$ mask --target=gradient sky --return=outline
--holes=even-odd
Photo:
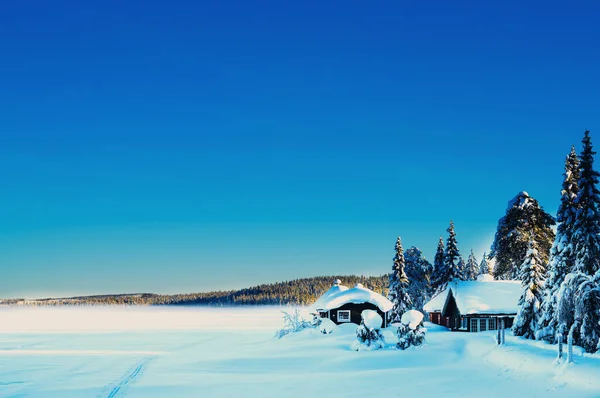
[[[558,207],[564,158],[573,143],[578,146],[586,127],[600,146],[600,4],[586,3],[461,2],[366,2],[105,1],[40,2],[28,0],[3,3],[0,16],[0,297],[31,297],[126,292],[188,292],[232,288],[308,276],[339,273],[381,274],[391,269],[395,238],[401,234],[405,246],[418,245],[431,261],[437,241],[453,218],[460,248],[465,257],[472,247],[479,257],[488,247],[509,199],[525,189],[553,215]]]

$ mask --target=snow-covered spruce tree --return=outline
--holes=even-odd
[[[600,273],[596,273],[596,277],[586,277],[586,281],[580,284],[576,293],[575,312],[575,319],[579,321],[581,325],[580,330],[580,343],[586,352],[590,353],[594,353],[599,350],[600,336]]]
[[[495,258],[494,278],[499,279],[518,279],[520,266],[525,260],[529,241],[533,235],[542,264],[548,263],[549,253],[555,237],[552,227],[555,223],[554,218],[544,211],[536,200],[529,196],[527,192],[521,192],[510,201],[505,216],[500,219],[491,249],[491,257]]]
[[[449,235],[446,242],[446,248],[444,256],[444,267],[445,275],[443,275],[443,285],[445,286],[454,279],[460,279],[463,273],[461,267],[461,262],[462,258],[458,249],[454,225],[453,221],[450,221],[450,225],[447,231]]]
[[[514,335],[531,339],[535,339],[535,333],[540,316],[540,309],[542,298],[542,292],[544,280],[545,269],[534,239],[532,238],[529,243],[525,261],[521,267],[519,277],[523,290],[518,302],[519,309],[512,328]]]
[[[559,326],[557,311],[559,290],[567,274],[572,271],[575,263],[575,252],[572,239],[577,212],[576,198],[579,191],[578,181],[580,177],[579,159],[573,146],[566,158],[564,176],[561,193],[561,202],[557,214],[558,227],[555,240],[551,250],[547,275],[544,287],[544,293],[542,305],[542,314],[538,330],[536,334],[536,339],[544,340],[550,343],[555,343],[557,331],[565,336],[572,324],[572,321]]]
[[[580,178],[578,182],[579,192],[575,201],[578,208],[576,219],[574,225],[573,240],[576,256],[575,269],[582,272],[587,275],[594,275],[600,267],[600,192],[597,187],[599,174],[593,167],[594,157],[594,152],[588,130],[586,131],[583,140],[583,149],[581,154],[580,169]]]
[[[574,344],[579,345],[579,341],[581,320],[576,321],[574,308],[575,310],[576,297],[579,286],[586,282],[589,277],[579,272],[569,272],[560,286],[557,296],[557,305],[555,309],[558,324],[557,327],[557,332],[563,334],[563,336],[571,335],[573,339]]]
[[[466,280],[477,280],[477,278],[479,274],[480,268],[478,263],[475,257],[473,250],[471,249],[466,265]]]
[[[430,278],[432,270],[432,266],[431,265],[422,254],[421,250],[414,246],[405,251],[404,255],[406,264],[405,270],[409,281],[408,290],[407,290],[412,301],[412,308],[422,312],[424,304],[430,299],[430,292],[431,288],[430,283]]]
[[[493,275],[493,268],[491,262],[488,257],[486,252],[484,254],[480,264],[479,275],[485,275],[490,274],[488,275]]]
[[[574,322],[569,331],[576,343],[580,345],[588,352],[595,352],[598,348],[598,341],[600,333],[600,265],[600,197],[597,185],[600,174],[593,169],[594,153],[589,133],[587,130],[582,141],[583,147],[580,159],[580,177],[578,181],[579,191],[574,203],[578,206],[572,239],[575,250],[575,261],[574,270],[566,276],[560,290],[558,299],[560,303],[559,308],[570,306],[575,308]],[[565,297],[560,294],[571,293]]]
[[[356,330],[357,342],[353,346],[354,350],[358,351],[363,350],[377,350],[385,346],[385,339],[380,329],[383,320],[379,314],[375,311],[369,310],[364,310],[361,315],[361,323]]]
[[[395,247],[396,254],[393,260],[393,265],[392,272],[389,277],[389,285],[388,298],[393,304],[390,316],[390,322],[397,322],[400,320],[403,313],[412,307],[412,302],[408,292],[409,281],[405,272],[405,259],[402,246],[401,238],[398,237]]]
[[[425,342],[426,330],[423,325],[423,314],[415,310],[411,310],[402,315],[400,325],[397,330],[397,335],[398,339],[397,346],[398,349],[404,350],[412,346],[420,346]]]
[[[443,280],[447,272],[445,270],[445,251],[444,240],[440,236],[434,260],[433,270],[431,279],[432,291],[432,296],[440,292],[440,287],[444,285]]]
[[[460,271],[460,276],[458,277],[462,280],[468,280],[468,272],[467,265],[463,257],[461,256],[460,255],[458,262],[458,267]]]

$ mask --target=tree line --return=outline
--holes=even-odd
[[[333,280],[338,279],[351,286],[357,283],[361,283],[375,292],[386,295],[388,276],[332,275],[298,279],[270,284],[263,284],[239,290],[166,295],[146,293],[88,296],[65,298],[53,298],[32,300],[20,299],[12,299],[0,300],[0,304],[11,305],[48,306],[73,305],[201,305],[224,306],[247,305],[310,305],[330,287]]]
[[[447,241],[440,236],[433,265],[424,257],[420,249],[414,246],[404,251],[400,236],[396,242],[392,270],[388,278],[389,291],[388,298],[394,305],[391,316],[392,322],[398,322],[404,312],[413,309],[424,312],[423,307],[432,297],[444,291],[448,283],[454,280],[474,281],[482,274],[490,275],[493,271],[492,265],[488,256],[484,255],[480,263],[476,258],[472,249],[466,261],[465,261],[458,248],[454,223],[450,220]]]

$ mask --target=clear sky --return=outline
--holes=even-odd
[[[573,143],[578,147],[585,128],[591,129],[593,141],[600,146],[600,5],[596,2],[398,2],[105,1],[24,1],[3,3],[0,16],[0,297],[28,297],[125,292],[186,292],[243,287],[264,282],[335,273],[381,274],[391,269],[395,238],[401,234],[405,246],[418,245],[431,261],[437,241],[453,218],[460,249],[465,256],[472,247],[479,257],[488,247],[509,199],[525,189],[553,215],[558,207],[564,158]]]

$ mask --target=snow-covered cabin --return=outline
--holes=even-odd
[[[333,286],[318,299],[312,306],[323,318],[327,318],[337,324],[348,323],[360,324],[361,320],[361,313],[365,310],[374,310],[383,318],[382,326],[386,328],[388,317],[393,305],[387,298],[365,287],[360,283],[351,288],[341,285],[341,281],[336,280]]]
[[[452,330],[474,332],[493,330],[497,330],[500,324],[500,320],[504,319],[505,327],[511,327],[518,310],[518,301],[521,294],[521,281],[496,281],[490,276],[481,277],[476,281],[460,281],[456,280],[448,284],[447,288],[427,303],[424,308],[429,314],[430,322],[444,326]]]

